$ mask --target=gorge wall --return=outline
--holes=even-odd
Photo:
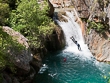
[[[100,61],[109,62],[110,60],[110,33],[108,31],[102,34],[100,34],[96,31],[93,29],[91,29],[89,33],[86,37],[86,39],[85,37],[86,43],[88,46],[93,55],[95,56],[98,61]]]
[[[42,66],[42,59],[47,52],[60,50],[65,46],[65,42],[64,35],[62,29],[58,26],[56,27],[55,27],[52,34],[45,37],[44,36],[45,43],[44,48],[32,49],[29,46],[25,37],[20,34],[16,32],[13,32],[15,33],[11,35],[14,37],[17,35],[15,34],[19,34],[18,39],[19,43],[24,44],[28,49],[21,52],[22,53],[17,53],[13,50],[15,49],[10,49],[9,53],[14,57],[13,63],[17,66],[18,71],[17,74],[12,76],[11,74],[7,73],[7,71],[3,71],[2,76],[3,74],[3,83],[31,83],[34,76],[37,70],[38,73],[40,67]],[[99,21],[110,25],[110,1],[108,0],[102,0],[102,2],[99,1],[101,0],[58,0],[62,2],[58,2],[54,0],[53,1],[51,0],[52,3],[54,3],[54,7],[59,7],[63,8],[64,7],[68,7],[72,5],[74,6],[77,11],[80,18],[83,18],[88,19],[91,21],[93,20],[94,16],[98,16],[98,19]],[[95,56],[97,60],[102,61],[110,61],[110,32],[109,30],[102,34],[100,34],[96,31],[93,29],[90,30],[89,34],[86,34],[87,26],[86,22],[82,22],[84,23],[81,23],[83,27],[83,31],[84,30],[86,31],[84,32],[83,33],[85,40],[85,42],[88,46],[93,55]],[[51,8],[49,16],[53,16],[54,10],[55,9]],[[34,51],[32,55],[31,50]],[[9,26],[8,29],[10,30]],[[53,7],[52,4],[51,7]],[[4,29],[6,28],[5,26]],[[8,33],[10,33],[9,31]],[[20,82],[21,81],[23,82]]]
[[[105,61],[109,62],[110,60],[110,39],[109,41],[110,37],[110,29],[109,31],[110,23],[110,1],[108,0],[77,0],[79,1],[75,0],[72,0],[73,4],[74,4],[75,8],[77,11],[79,15],[79,17],[87,20],[92,21],[90,22],[94,21],[94,17],[97,17],[97,21],[96,19],[95,22],[103,23],[105,25],[109,25],[108,29],[104,31],[106,32],[102,33],[98,33],[95,29],[91,29],[89,32],[89,34],[86,33],[88,28],[87,29],[88,25],[87,21],[85,21],[87,22],[83,21],[83,25],[86,25],[84,26],[83,26],[83,30],[85,30],[85,33],[83,33],[83,36],[85,36],[84,39],[85,37],[85,42],[88,46],[93,55],[95,56],[97,60],[101,61]],[[107,28],[105,27],[104,27],[105,29]]]
[[[76,10],[78,14],[78,15],[81,19],[85,19],[86,21],[81,22],[81,20],[79,20],[80,26],[81,24],[82,33],[85,39],[85,43],[89,46],[88,47],[92,53],[96,58],[97,60],[102,61],[110,61],[110,45],[109,47],[110,43],[110,29],[109,31],[110,23],[110,0],[61,0],[57,1],[53,0],[50,0],[52,4],[53,4],[56,9],[56,7],[59,8],[63,8],[67,7],[66,8],[70,6],[73,6]],[[90,22],[94,21],[94,18],[97,17],[97,19],[95,19],[95,22],[97,22],[101,23],[105,25],[109,25],[108,29],[103,33],[102,34],[97,32],[95,29],[91,29],[89,32],[89,34],[86,33],[88,29],[88,25],[87,20],[92,21]],[[66,6],[67,5],[69,6]],[[105,28],[106,30],[106,27]]]

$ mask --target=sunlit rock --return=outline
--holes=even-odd
[[[8,46],[8,51],[6,51],[10,54],[10,58],[13,63],[19,68],[24,69],[22,70],[29,71],[30,70],[30,66],[29,63],[32,59],[32,55],[29,49],[29,46],[27,42],[28,42],[28,39],[23,36],[23,35],[18,32],[14,31],[12,28],[5,26],[3,26],[3,31],[6,32],[8,33],[6,34],[8,34],[12,37],[13,41],[15,40],[20,44],[24,46],[25,48],[19,51],[20,50],[15,50],[18,48],[13,47],[13,45],[9,47]]]
[[[50,1],[53,5],[55,8],[61,8],[68,7],[72,5],[71,0],[50,0]]]
[[[92,29],[88,35],[86,37],[86,42],[89,48],[92,53],[96,58],[99,62],[100,61],[109,62],[110,60],[110,36],[109,38],[110,33],[106,32],[102,34],[97,33],[96,31]]]

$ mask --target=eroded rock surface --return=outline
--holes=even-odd
[[[29,49],[29,47],[28,42],[27,44],[28,39],[26,39],[23,35],[18,32],[14,31],[12,28],[5,26],[4,25],[3,30],[5,33],[6,31],[8,35],[9,33],[10,37],[11,35],[14,41],[15,40],[22,45],[24,45],[26,49],[20,50],[22,51],[15,50],[16,48],[12,46],[9,47],[8,53],[9,53],[12,58],[13,56],[12,60],[17,67],[18,65],[18,67],[27,71],[31,70],[30,69],[29,63],[32,59],[32,55]]]
[[[73,3],[75,8],[77,11],[79,15],[79,17],[83,18],[87,18],[87,19],[91,20],[96,16],[98,16],[99,20],[105,22],[105,23],[110,25],[110,0],[101,0],[103,1],[99,0],[72,0],[72,4]]]
[[[55,8],[59,8],[60,7],[61,8],[68,7],[72,5],[71,0],[50,0],[50,1],[53,5]]]
[[[110,11],[109,13],[110,9],[110,0],[101,0],[103,1],[97,0],[72,0],[72,2],[74,5],[74,6],[78,13],[78,16],[81,18],[85,18],[86,20],[98,22],[103,23],[103,24],[108,26],[109,24],[109,27],[105,27],[105,28],[109,28],[110,26]],[[86,35],[87,30],[87,24],[83,22],[83,24],[84,26],[82,30],[84,36],[85,34],[86,36],[85,39],[88,46],[93,55],[95,56],[97,60],[102,61],[110,61],[110,45],[109,47],[110,43],[109,39],[110,35],[109,30],[102,34],[97,32],[96,31],[92,29],[89,33],[89,34]],[[95,21],[94,17],[98,17],[97,21],[96,19]]]
[[[88,34],[86,38],[86,42],[89,48],[92,53],[96,58],[97,60],[102,61],[110,61],[110,33],[106,32],[102,34],[100,34],[93,29],[92,28],[89,34]]]
[[[20,50],[17,49],[17,47],[12,45],[8,47],[7,52],[9,55],[10,61],[14,63],[17,69],[16,68],[16,73],[18,76],[23,76],[27,74],[29,74],[32,69],[30,66],[30,61],[32,60],[33,56],[31,52],[27,41],[29,40],[27,39],[23,36],[23,35],[18,32],[14,31],[12,28],[5,26],[3,26],[3,31],[10,35],[12,38],[14,42],[16,39],[16,43],[17,42],[25,47],[26,48],[24,48]],[[9,83],[16,83],[14,82],[19,83],[20,79],[15,77],[14,79],[13,76],[10,75],[9,72],[10,69],[9,68],[7,72],[7,68],[5,69],[6,71],[4,74],[3,72],[4,82]],[[22,77],[21,77],[21,79],[25,79]],[[30,75],[27,76],[30,78]]]

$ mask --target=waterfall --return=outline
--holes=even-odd
[[[63,49],[64,54],[66,52],[73,53],[73,56],[78,56],[80,60],[84,61],[88,61],[88,63],[91,62],[93,62],[90,64],[94,64],[96,68],[97,67],[101,72],[105,73],[104,67],[105,68],[109,70],[106,71],[110,70],[108,69],[109,64],[106,64],[102,62],[103,63],[98,62],[92,54],[88,48],[88,47],[85,43],[83,38],[81,29],[80,25],[76,22],[76,19],[79,19],[76,10],[75,12],[75,8],[74,10],[70,12],[71,11],[66,11],[66,15],[68,16],[62,16],[68,20],[68,22],[62,22],[56,19],[54,19],[62,29],[63,30],[66,42],[66,46],[64,50]],[[69,38],[72,36],[74,37],[77,42],[78,40],[79,45],[80,43],[81,49],[83,51],[79,51],[77,45]]]
[[[58,19],[57,22],[58,24],[62,29],[64,33],[66,42],[66,46],[64,50],[64,52],[67,51],[67,52],[71,52],[77,55],[82,55],[88,57],[88,58],[93,57],[90,51],[87,46],[84,42],[84,40],[82,34],[81,27],[80,26],[76,21],[77,17],[78,17],[75,11],[70,11],[72,12],[66,11],[66,15],[68,16],[62,16],[68,20],[68,22],[60,22]],[[74,37],[76,41],[80,44],[81,48],[82,51],[79,51],[77,45],[69,38],[73,36]]]
[[[53,20],[57,22],[60,27],[61,25],[62,30],[63,30],[66,42],[66,46],[64,50],[61,50],[61,51],[57,53],[53,53],[48,56],[45,62],[41,68],[38,73],[39,73],[39,77],[37,76],[35,80],[37,81],[35,83],[39,82],[42,83],[107,83],[105,78],[108,76],[110,76],[109,74],[110,72],[110,65],[102,62],[98,62],[93,56],[87,46],[84,42],[84,40],[82,34],[80,25],[76,22],[77,16],[76,12],[72,11],[70,12],[66,11],[67,16],[62,16],[68,20],[68,22],[60,22],[55,16]],[[77,40],[81,47],[82,51],[79,51],[76,44],[69,38],[72,36]],[[63,60],[66,59],[66,61]],[[41,78],[38,78],[40,77],[41,75]]]

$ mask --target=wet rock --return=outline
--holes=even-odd
[[[58,20],[62,22],[68,22],[68,20],[61,15],[67,16],[66,13],[67,12],[62,11],[64,12],[58,12],[57,17],[58,15]]]
[[[65,45],[65,40],[64,35],[62,29],[57,26],[56,27],[51,35],[47,35],[46,38],[45,47],[46,47],[48,51],[54,51],[61,50]]]

